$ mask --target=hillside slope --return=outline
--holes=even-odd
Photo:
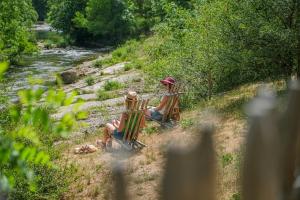
[[[115,151],[111,152],[104,152],[100,150],[94,153],[83,155],[77,155],[73,153],[74,148],[79,147],[85,144],[95,144],[96,139],[101,139],[102,131],[100,121],[90,120],[97,117],[102,123],[112,118],[110,115],[115,113],[117,109],[110,109],[115,106],[121,106],[121,102],[105,107],[97,108],[97,106],[89,108],[91,112],[88,118],[84,120],[91,123],[83,128],[88,131],[82,132],[80,128],[75,135],[64,141],[57,143],[56,148],[62,152],[61,159],[57,160],[58,165],[65,167],[70,165],[76,169],[71,178],[71,183],[68,190],[64,195],[63,199],[110,199],[113,191],[111,171],[112,167],[116,160],[121,161],[125,166],[128,177],[130,192],[130,199],[158,199],[158,195],[160,188],[160,184],[164,169],[166,151],[170,145],[178,145],[183,148],[187,148],[191,147],[198,136],[198,127],[207,123],[213,123],[216,128],[216,133],[214,136],[217,153],[219,173],[218,174],[218,199],[222,199],[227,200],[239,197],[238,178],[241,157],[242,145],[244,141],[246,129],[246,116],[244,113],[243,105],[251,99],[255,95],[257,90],[262,84],[258,83],[256,84],[246,85],[221,95],[215,96],[211,101],[202,101],[191,110],[187,110],[182,113],[182,119],[177,126],[171,129],[163,129],[154,122],[150,122],[139,138],[142,142],[146,143],[148,146],[138,153],[130,155],[118,151],[118,146],[113,144]],[[277,90],[282,90],[285,86],[284,82],[268,83]],[[116,79],[123,74],[119,72],[113,75]],[[140,94],[144,90],[140,88]],[[85,104],[89,104],[88,98]],[[107,118],[103,118],[104,112]]]

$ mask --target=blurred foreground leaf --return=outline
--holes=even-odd
[[[8,63],[4,62],[0,63],[0,79],[1,79],[4,73],[8,68]]]

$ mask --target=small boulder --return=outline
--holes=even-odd
[[[60,75],[62,79],[62,81],[66,84],[70,84],[76,82],[76,81],[79,77],[77,71],[73,70],[69,70],[62,72]]]

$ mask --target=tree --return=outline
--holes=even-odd
[[[76,25],[74,21],[77,12],[82,13],[84,13],[85,8],[87,4],[88,0],[48,0],[49,9],[48,18],[49,21],[52,26],[58,30],[62,30],[65,35],[68,35],[78,43],[84,43],[86,39],[90,37],[91,35],[87,32],[86,28],[82,28]]]
[[[86,7],[85,12],[79,13],[78,11],[76,17],[74,20],[79,27],[85,28],[96,37],[101,38],[109,39],[113,39],[118,41],[131,34],[132,17],[129,11],[127,6],[126,1],[114,0],[89,0]]]
[[[297,17],[296,13],[297,0],[291,0],[284,1],[278,0],[267,0],[263,1],[257,0],[252,0],[248,1],[244,0],[239,2],[233,1],[223,1],[224,9],[222,9],[219,22],[218,26],[221,26],[224,33],[222,39],[228,50],[233,52],[240,57],[233,60],[226,59],[224,54],[223,58],[233,63],[237,63],[236,60],[239,60],[239,65],[248,69],[248,74],[246,79],[253,81],[254,80],[275,79],[282,78],[289,79],[292,75],[296,73],[297,49],[297,45],[299,42],[299,38],[297,38]]]
[[[30,31],[30,29],[37,18],[37,15],[33,8],[30,0],[2,0],[0,3],[0,61],[8,60],[11,62],[16,62],[22,54],[30,53],[36,50]]]

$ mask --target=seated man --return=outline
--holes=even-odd
[[[158,121],[162,121],[163,115],[164,115],[168,100],[168,99],[170,95],[172,86],[176,83],[175,79],[171,77],[166,77],[166,78],[160,81],[165,87],[166,92],[162,98],[159,105],[157,107],[153,107],[147,110],[146,112],[146,116],[151,119]]]
[[[104,150],[107,146],[111,146],[112,140],[112,136],[117,139],[122,140],[124,135],[125,130],[125,125],[127,122],[128,118],[128,114],[125,112],[121,114],[120,120],[113,120],[112,123],[108,123],[105,125],[104,132],[103,140],[101,141],[97,141],[97,144],[101,146]],[[125,106],[127,110],[129,110],[136,104],[137,100],[137,93],[133,91],[129,91],[126,96],[125,99]],[[141,128],[145,126],[145,121],[143,116],[141,123]]]

